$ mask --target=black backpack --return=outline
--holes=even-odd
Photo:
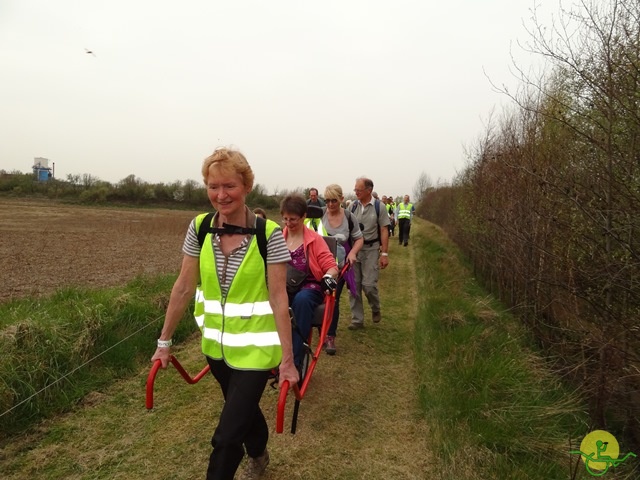
[[[259,250],[264,262],[266,273],[267,251],[266,226],[266,220],[258,215],[256,218],[256,228],[246,228],[242,229],[242,233],[255,234],[257,241]],[[213,233],[211,223],[215,213],[211,212],[204,217],[197,232],[198,242],[201,249],[208,233]]]

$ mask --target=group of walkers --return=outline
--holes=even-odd
[[[184,240],[182,267],[171,292],[163,326],[152,361],[160,360],[163,368],[168,366],[173,333],[195,295],[195,318],[202,332],[202,350],[224,397],[224,404],[211,441],[212,448],[206,479],[233,479],[246,452],[248,459],[240,478],[259,478],[269,463],[267,424],[259,403],[271,371],[278,367],[280,385],[285,381],[294,384],[299,381],[299,369],[304,353],[304,342],[310,331],[314,311],[327,293],[336,292],[336,302],[332,322],[324,342],[326,353],[334,354],[339,315],[339,299],[344,286],[348,286],[352,320],[348,328],[355,331],[364,328],[364,296],[368,300],[372,321],[377,324],[382,318],[378,286],[378,272],[388,266],[389,238],[394,232],[390,218],[398,219],[400,245],[407,245],[413,208],[407,195],[402,203],[395,205],[392,198],[377,199],[370,179],[362,177],[355,180],[354,192],[357,199],[347,206],[342,189],[337,183],[327,186],[322,200],[317,189],[310,189],[308,200],[298,194],[287,195],[280,203],[283,229],[260,209],[250,210],[244,201],[254,186],[254,174],[244,155],[235,149],[219,148],[204,160],[201,172],[215,215],[200,214],[190,223]],[[322,236],[333,236],[337,241],[337,254],[332,253]],[[338,274],[347,262],[351,267],[345,277]],[[296,323],[294,334],[289,315],[290,307]],[[307,219],[307,213],[313,209],[315,218]]]
[[[388,227],[389,231],[389,236],[395,236],[395,228],[398,227],[399,232],[398,237],[400,245],[408,246],[411,222],[415,211],[415,207],[410,201],[410,195],[404,195],[403,200],[396,203],[393,196],[383,196],[380,200],[386,207],[390,222]],[[379,199],[377,195],[374,191],[372,194],[375,199]]]

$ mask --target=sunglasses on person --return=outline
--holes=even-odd
[[[325,202],[328,204],[338,203],[340,201],[337,199],[325,199]]]

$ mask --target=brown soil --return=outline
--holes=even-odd
[[[199,212],[162,209],[148,209],[104,208],[76,206],[44,201],[0,199],[0,302],[27,296],[40,296],[50,294],[63,287],[79,286],[92,288],[114,286],[127,282],[140,274],[161,274],[179,271],[182,255],[181,249],[188,223]]]

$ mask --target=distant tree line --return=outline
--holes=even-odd
[[[84,204],[117,205],[128,205],[210,210],[211,206],[204,185],[193,180],[177,181],[170,183],[149,183],[131,174],[114,184],[101,180],[90,174],[70,174],[63,180],[52,178],[47,181],[39,181],[34,174],[16,171],[8,172],[0,169],[0,195],[22,197],[27,196],[45,198]],[[256,184],[246,199],[249,206],[267,209],[279,208],[279,195],[269,195],[262,185]]]
[[[535,80],[521,72],[523,87],[515,94],[505,90],[514,106],[497,121],[492,120],[481,140],[469,152],[469,164],[450,186],[431,189],[425,196],[422,211],[426,218],[442,226],[469,256],[476,274],[523,317],[563,374],[581,386],[590,399],[593,427],[622,430],[637,449],[640,444],[640,3],[636,0],[604,0],[581,3],[571,11],[563,10],[550,30],[534,19],[529,49],[549,59],[547,74]]]

